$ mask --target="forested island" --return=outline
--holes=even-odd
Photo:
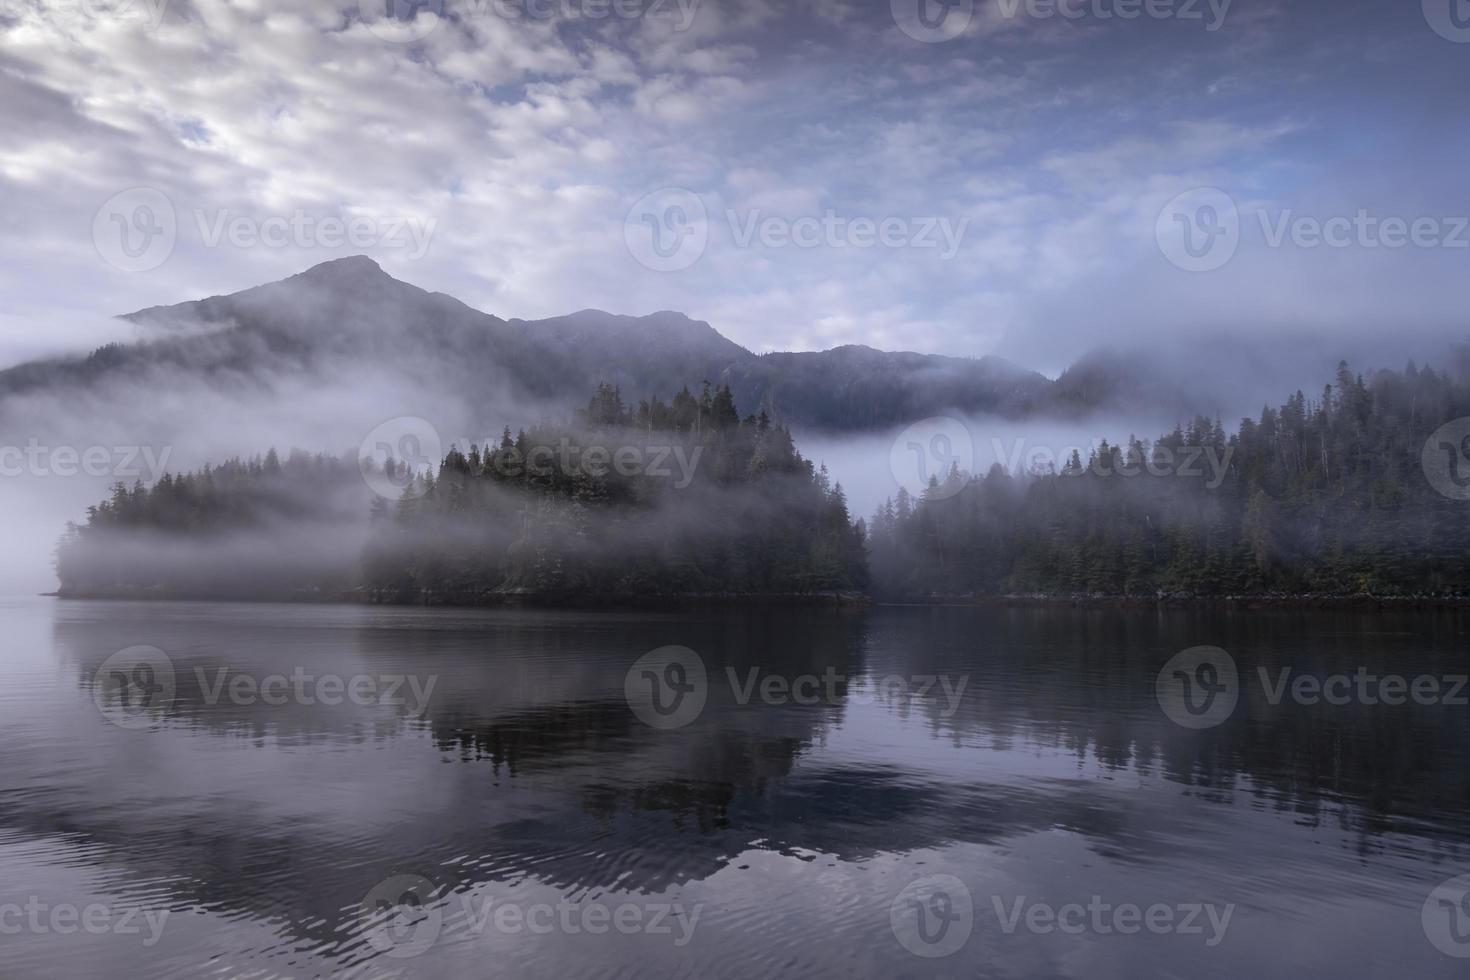
[[[111,499],[90,508],[84,525],[70,525],[56,552],[61,595],[129,595],[358,598],[384,602],[494,603],[511,599],[625,601],[662,597],[807,597],[862,593],[867,587],[863,523],[851,521],[842,488],[798,452],[789,431],[762,414],[739,417],[729,387],[679,392],[669,404],[655,397],[630,409],[615,386],[602,385],[576,417],[512,434],[507,427],[497,444],[450,449],[435,472],[412,474],[405,463],[388,459],[379,475],[404,488],[398,500],[373,499],[365,526],[351,531],[345,511],[364,487],[358,461],[299,453],[240,461],[159,480],[152,488],[114,486]]]
[[[841,486],[799,452],[788,429],[763,414],[740,416],[728,386],[625,405],[619,388],[604,383],[574,416],[450,451],[433,471],[417,473],[390,458],[376,474],[402,486],[399,498],[366,500],[360,460],[300,453],[235,461],[129,488],[121,485],[67,530],[56,551],[61,595],[263,598],[343,598],[377,602],[483,604],[508,601],[613,602],[703,597],[749,598],[858,596],[897,601],[968,601],[1013,597],[1050,598],[1375,597],[1460,598],[1470,580],[1470,502],[1438,490],[1425,473],[1426,442],[1445,422],[1470,415],[1470,386],[1464,377],[1415,367],[1356,376],[1344,365],[1316,399],[1298,393],[1228,433],[1218,420],[1199,418],[1152,442],[1131,438],[1052,468],[1010,472],[997,463],[983,477],[953,469],[917,499],[902,491],[867,520],[853,520]],[[1461,455],[1463,444],[1429,448]]]

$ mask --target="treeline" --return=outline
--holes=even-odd
[[[69,522],[56,550],[56,568],[62,594],[252,597],[290,596],[303,591],[339,591],[352,586],[356,555],[361,546],[367,492],[354,462],[329,455],[293,452],[283,461],[273,449],[262,457],[230,460],[192,473],[165,474],[151,486],[114,484],[110,498],[88,508],[84,524]]]
[[[1470,415],[1470,387],[1464,379],[1411,365],[1401,372],[1378,372],[1368,382],[1341,363],[1335,381],[1313,400],[1298,392],[1279,408],[1267,408],[1228,436],[1218,421],[1199,418],[1152,443],[1130,438],[1126,445],[1100,444],[1085,461],[1077,453],[1058,470],[1009,474],[998,464],[980,478],[954,470],[916,501],[904,493],[882,504],[869,526],[873,588],[884,596],[1035,594],[1097,594],[1118,596],[1275,594],[1400,595],[1465,593],[1470,582],[1470,502],[1453,499],[1433,486],[1420,459],[1429,437],[1448,421]],[[1464,446],[1443,446],[1431,451],[1463,453]],[[1208,460],[1224,464],[1213,473]]]
[[[364,585],[387,596],[471,596],[487,590],[518,591],[541,595],[784,594],[866,589],[866,558],[862,527],[851,522],[843,492],[798,452],[789,431],[762,414],[741,419],[728,386],[694,396],[685,388],[668,405],[656,398],[628,408],[616,386],[602,385],[572,425],[535,426],[514,436],[506,429],[498,445],[450,451],[437,475],[417,478],[394,506],[381,501],[374,509],[374,531],[364,562]]]
[[[862,523],[851,521],[842,489],[797,451],[789,431],[763,415],[740,417],[728,387],[625,405],[618,389],[604,384],[572,419],[502,434],[497,444],[452,447],[435,471],[416,473],[403,461],[384,464],[301,454],[239,461],[159,480],[154,486],[115,487],[111,498],[89,509],[85,524],[70,525],[56,552],[62,594],[291,595],[304,592],[357,593],[383,601],[477,602],[517,593],[553,598],[710,594],[802,594],[866,589],[866,557]],[[368,485],[403,487],[398,500],[369,499]]]

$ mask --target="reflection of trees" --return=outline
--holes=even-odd
[[[289,669],[293,660],[372,674],[411,672],[440,678],[425,718],[413,721],[376,711],[253,707],[226,714],[198,704],[186,686],[165,728],[133,739],[124,775],[147,783],[124,802],[74,776],[52,776],[22,793],[0,794],[0,823],[44,838],[65,835],[88,862],[121,867],[144,881],[168,880],[172,899],[256,918],[273,917],[296,939],[338,943],[345,909],[392,872],[424,873],[448,888],[530,876],[559,888],[648,890],[711,876],[748,848],[831,854],[846,861],[961,842],[992,845],[1054,827],[1074,832],[1113,861],[1157,861],[1184,834],[1155,790],[1129,797],[1090,777],[1083,767],[1161,775],[1229,821],[1229,807],[1281,810],[1302,824],[1345,827],[1362,851],[1383,848],[1394,831],[1426,850],[1465,846],[1470,772],[1463,764],[1470,709],[1268,706],[1260,696],[1255,665],[1289,664],[1309,673],[1358,666],[1407,674],[1467,672],[1455,650],[1464,621],[1458,615],[1218,614],[1115,610],[883,609],[867,612],[777,609],[635,616],[567,613],[362,613],[362,623],[332,635],[249,624],[250,616],[184,626],[166,616],[135,638],[116,619],[58,621],[56,647],[85,680],[122,642],[143,640],[190,657]],[[958,714],[942,717],[943,701],[879,705],[866,711],[910,712],[927,744],[962,746],[1011,768],[1008,779],[976,771],[937,775],[899,757],[845,758],[819,748],[837,724],[861,721],[853,705],[738,705],[723,680],[725,668],[820,675],[829,667],[846,676],[971,675]],[[1255,691],[1220,728],[1190,733],[1165,720],[1153,696],[1156,671],[1174,652],[1204,642],[1230,650]],[[686,728],[663,733],[642,725],[620,699],[625,670],[640,654],[671,642],[699,651],[714,682],[704,715]],[[226,730],[261,736],[229,747],[279,764],[279,783],[266,772],[238,785],[197,770],[150,772],[149,738],[197,750],[196,737]],[[281,821],[282,799],[301,790],[292,759],[267,734],[305,754],[368,743],[393,753],[340,751],[341,785],[358,794],[308,820]],[[1075,756],[1079,776],[1026,774],[1026,755]],[[0,746],[0,769],[46,772],[36,747]]]
[[[902,652],[869,648],[872,662],[904,657],[915,672],[971,672],[964,710],[947,720],[928,704],[935,734],[1000,750],[1026,745],[1066,751],[1110,769],[1158,773],[1202,799],[1289,811],[1307,826],[1334,821],[1360,835],[1360,847],[1372,847],[1372,837],[1413,824],[1415,833],[1446,834],[1463,841],[1470,835],[1443,825],[1442,815],[1470,813],[1470,767],[1449,763],[1463,758],[1470,736],[1470,706],[1398,706],[1269,704],[1257,673],[1263,666],[1275,681],[1281,668],[1320,677],[1367,668],[1370,673],[1444,676],[1470,673],[1460,648],[1468,616],[1452,611],[1375,613],[1277,610],[1245,613],[1101,609],[1066,610],[1050,608],[895,610],[904,627],[879,634],[901,636]],[[1191,732],[1171,724],[1157,707],[1153,685],[1158,668],[1177,651],[1200,644],[1222,647],[1236,659],[1243,695],[1231,719],[1217,728]],[[972,637],[968,652],[955,646],[956,635]]]

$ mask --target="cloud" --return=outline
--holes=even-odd
[[[1330,215],[1366,208],[1407,216],[1466,209],[1458,184],[1467,136],[1445,131],[1443,110],[1470,75],[1470,61],[1419,20],[1375,5],[1310,3],[1234,8],[1218,32],[1180,21],[998,19],[997,4],[983,3],[964,37],[925,45],[896,30],[886,6],[823,0],[662,4],[668,15],[586,17],[570,2],[539,18],[463,0],[416,43],[394,43],[351,2],[172,0],[152,26],[143,0],[122,15],[97,4],[20,4],[0,25],[0,113],[8,131],[0,156],[6,227],[0,260],[8,307],[0,324],[0,363],[34,355],[38,331],[83,349],[97,331],[41,328],[246,287],[349,252],[368,251],[392,273],[504,316],[539,317],[590,307],[633,313],[680,308],[758,351],[845,342],[1064,361],[1123,332],[1135,342],[1221,327],[1264,338],[1291,329],[1361,336],[1389,318],[1425,331],[1457,331],[1460,270],[1449,252],[1257,253],[1249,242],[1220,274],[1190,277],[1162,261],[1151,231],[1159,206],[1190,186],[1218,186],[1241,201]],[[727,209],[783,218],[948,219],[968,225],[953,259],[910,248],[742,246],[730,241]],[[643,268],[623,243],[629,206],[659,188],[686,188],[705,201],[713,235],[696,265],[673,274]],[[134,187],[158,188],[171,202],[178,238],[165,262],[142,272],[122,271],[98,253],[93,221],[105,201]],[[382,235],[363,248],[295,238],[278,245],[209,242],[202,230],[237,218],[255,224],[298,217],[433,227],[421,256]]]

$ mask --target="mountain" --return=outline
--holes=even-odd
[[[54,394],[76,384],[165,383],[162,372],[181,371],[212,385],[264,387],[286,377],[348,379],[364,369],[389,370],[404,382],[458,392],[469,401],[493,392],[515,402],[545,407],[570,406],[570,393],[586,391],[603,380],[618,384],[631,397],[670,395],[686,385],[729,383],[740,405],[767,412],[796,427],[841,432],[879,429],[943,413],[1077,416],[1116,405],[1120,395],[1135,389],[1126,373],[1092,372],[1084,385],[1071,372],[1059,383],[995,357],[972,359],[846,346],[820,352],[755,354],[723,336],[709,324],[669,310],[639,317],[588,310],[543,320],[503,319],[393,278],[365,256],[328,261],[284,280],[221,296],[140,310],[124,318],[147,328],[148,341],[106,346],[85,357],[39,361],[0,371],[0,398],[40,387]]]

